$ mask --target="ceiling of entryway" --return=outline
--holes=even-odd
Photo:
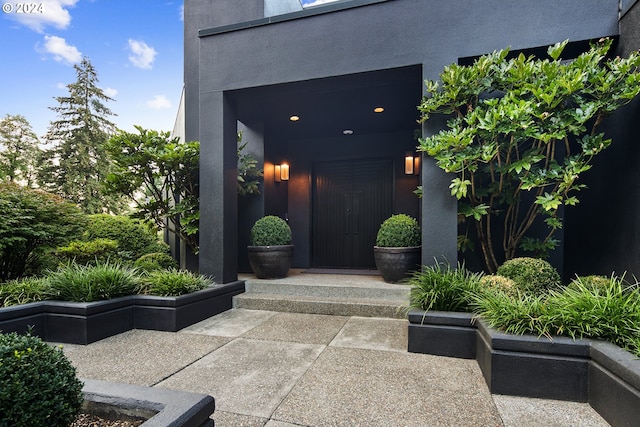
[[[246,89],[235,91],[231,93],[237,107],[239,120],[247,124],[263,123],[267,135],[288,140],[342,136],[345,130],[350,130],[359,135],[414,130],[421,127],[417,122],[419,116],[416,107],[420,101],[422,86],[422,76],[421,65],[385,70]],[[373,112],[376,107],[385,108],[382,113]],[[301,119],[294,122],[289,119],[294,115]]]

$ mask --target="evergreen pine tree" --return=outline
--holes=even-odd
[[[46,143],[53,146],[44,153],[40,174],[40,184],[45,188],[76,204],[87,213],[116,212],[122,207],[121,198],[105,193],[104,184],[110,168],[110,160],[103,146],[116,129],[115,124],[109,121],[109,116],[115,115],[103,102],[114,101],[99,88],[97,73],[88,58],[84,57],[80,63],[75,66],[77,81],[68,85],[69,95],[55,98],[59,105],[50,109],[58,113],[58,120],[51,122],[46,135]]]
[[[36,171],[40,154],[39,144],[39,140],[27,119],[21,115],[7,115],[0,120],[0,180],[4,179],[8,181],[15,182],[31,187],[35,184],[35,179]]]

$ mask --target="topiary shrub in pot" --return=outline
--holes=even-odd
[[[75,369],[64,355],[61,349],[52,347],[36,336],[11,334],[0,334],[0,426],[39,426],[68,427],[75,418],[83,403],[82,382],[78,380]]]
[[[374,256],[377,267],[386,282],[395,283],[405,278],[410,271],[418,269],[421,263],[421,231],[417,221],[413,218],[405,214],[396,214],[384,221],[378,232],[374,249]]]
[[[284,220],[276,216],[266,216],[256,221],[251,230],[251,246],[248,246],[248,251],[249,263],[257,278],[264,279],[279,278],[286,277],[292,262],[293,250],[291,243],[292,236],[290,227]]]

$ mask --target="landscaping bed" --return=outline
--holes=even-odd
[[[640,359],[617,346],[605,341],[589,339],[573,339],[566,337],[543,337],[507,334],[491,328],[481,319],[474,321],[472,314],[453,312],[427,312],[413,309],[409,314],[409,333],[408,348],[409,352],[476,359],[491,393],[550,399],[587,402],[612,426],[633,426],[640,417]]]
[[[0,308],[0,331],[22,333],[29,330],[46,341],[79,344],[88,344],[133,329],[144,329],[174,332],[188,326],[232,308],[232,297],[244,291],[244,281],[237,281],[226,284],[215,285],[203,290],[175,297],[164,297],[144,295],[132,295],[103,301],[83,302],[43,301]]]
[[[215,411],[215,401],[212,396],[165,389],[93,380],[83,380],[84,410],[89,413],[97,415],[107,420],[121,420],[126,421],[143,419],[142,427],[164,427],[168,426],[183,427],[206,427],[213,426],[214,422],[210,417]]]

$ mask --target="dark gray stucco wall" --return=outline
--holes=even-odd
[[[236,244],[231,246],[232,260],[220,245],[231,236],[237,236],[236,214],[228,187],[235,187],[235,177],[230,176],[231,164],[226,155],[236,147],[232,132],[217,130],[215,126],[228,119],[216,117],[225,111],[232,117],[233,106],[224,104],[223,92],[230,90],[420,64],[425,78],[436,78],[444,66],[462,57],[475,56],[508,46],[519,49],[549,45],[565,39],[583,40],[618,34],[618,0],[517,0],[513,1],[493,0],[392,0],[341,11],[216,34],[197,39],[193,31],[209,22],[211,27],[221,24],[220,18],[214,16],[214,10],[223,11],[233,18],[221,20],[229,22],[243,13],[244,3],[233,0],[219,0],[214,3],[201,0],[186,1],[185,20],[192,19],[197,24],[185,22],[185,65],[187,116],[187,138],[201,140],[203,160],[201,171],[201,226],[200,271],[229,279],[237,265]],[[429,243],[423,258],[428,262],[434,256],[446,255],[452,262],[456,257],[455,243],[457,231],[455,203],[448,194],[448,179],[428,162],[424,162],[423,183],[426,199],[439,202],[422,206],[424,240]],[[214,203],[225,207],[212,208]]]
[[[569,279],[577,274],[585,275],[594,274],[610,275],[614,272],[619,275],[626,271],[629,279],[634,275],[640,278],[640,193],[640,134],[638,126],[640,119],[640,98],[617,111],[613,116],[607,119],[603,129],[608,137],[613,139],[612,145],[595,159],[592,169],[584,175],[584,181],[588,188],[583,191],[580,204],[572,208],[567,208],[565,266],[565,278]],[[632,51],[640,50],[640,2],[636,2],[623,17],[620,23],[620,38],[615,54],[625,57]]]

